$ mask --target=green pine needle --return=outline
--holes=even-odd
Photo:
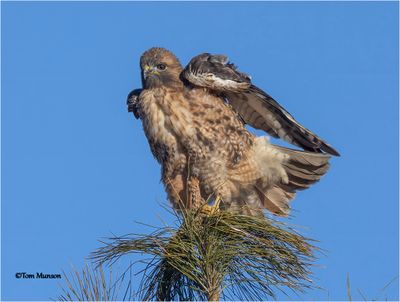
[[[275,296],[276,289],[285,293],[289,289],[297,292],[313,286],[310,277],[310,267],[315,259],[313,255],[316,248],[305,238],[283,224],[266,219],[221,212],[208,216],[196,211],[182,211],[180,218],[180,227],[176,229],[167,227],[159,229],[149,235],[132,235],[111,238],[100,248],[92,254],[92,258],[100,264],[107,262],[112,263],[128,253],[145,253],[153,256],[143,273],[139,294],[142,300],[188,301],[199,300],[218,300],[222,298],[240,300],[264,300]]]

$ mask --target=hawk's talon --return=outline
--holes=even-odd
[[[202,213],[209,216],[218,213],[220,210],[219,206],[220,206],[221,201],[221,197],[219,196],[217,196],[213,205],[206,204],[205,203],[201,209],[201,213]]]

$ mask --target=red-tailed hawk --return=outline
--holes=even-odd
[[[162,167],[162,180],[165,185],[169,200],[175,208],[188,207],[197,207],[210,201],[217,200],[219,209],[245,214],[261,216],[264,208],[278,215],[287,215],[289,211],[289,201],[294,198],[296,191],[307,188],[319,180],[328,170],[330,155],[340,156],[337,151],[309,130],[300,125],[290,114],[266,93],[252,84],[249,76],[241,72],[222,55],[212,55],[207,53],[194,57],[184,69],[174,54],[164,48],[151,48],[144,53],[140,59],[143,89],[133,90],[128,97],[129,111],[133,111],[136,117],[142,120],[144,130],[153,154]],[[300,151],[270,144],[266,137],[256,137],[245,128],[245,124],[265,131],[273,137],[278,137],[305,150]]]

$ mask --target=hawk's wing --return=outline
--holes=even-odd
[[[233,64],[229,63],[227,57],[220,55],[213,55],[206,53],[193,58],[183,71],[182,76],[188,81],[196,86],[205,87],[217,92],[226,100],[230,103],[233,108],[243,119],[248,124],[255,128],[263,130],[267,132],[274,137],[278,137],[305,150],[321,153],[325,152],[334,155],[339,156],[338,152],[312,132],[298,123],[290,113],[286,111],[283,107],[270,96],[259,88],[252,84],[249,76],[237,70]]]
[[[233,91],[237,92],[245,90],[251,86],[251,78],[246,74],[239,72],[233,64],[228,62],[228,57],[221,55],[212,55],[208,53],[204,53],[194,57],[182,72],[182,76],[191,83],[197,86],[210,88],[216,91],[222,91],[226,92]]]
[[[140,116],[138,105],[138,102],[139,96],[142,90],[143,89],[135,89],[129,93],[127,98],[128,112],[133,112],[133,113],[137,120]]]

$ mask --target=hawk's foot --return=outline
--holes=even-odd
[[[213,205],[211,205],[207,204],[207,203],[203,205],[201,209],[201,213],[202,213],[209,216],[218,213],[220,210],[219,205],[220,207],[221,197],[219,196],[217,196]]]

